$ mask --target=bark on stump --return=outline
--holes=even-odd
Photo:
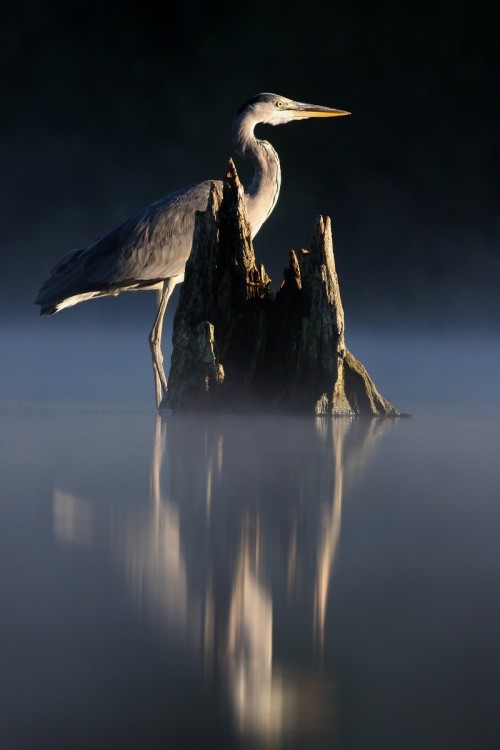
[[[231,160],[222,191],[217,183],[213,183],[206,211],[197,213],[192,252],[187,264],[173,327],[173,349],[165,407],[173,411],[206,409],[232,411],[263,410],[338,415],[401,416],[399,412],[379,393],[364,367],[346,348],[344,338],[344,317],[334,259],[330,218],[317,217],[309,249],[291,253],[281,286],[274,296],[270,290],[270,280],[263,266],[256,263],[241,185]]]

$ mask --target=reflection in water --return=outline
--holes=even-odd
[[[158,623],[170,644],[187,648],[209,685],[214,681],[224,684],[236,728],[243,737],[252,737],[260,744],[276,743],[287,733],[307,736],[332,730],[333,688],[317,670],[317,654],[321,660],[328,638],[327,615],[332,589],[332,574],[339,547],[343,496],[351,481],[359,475],[379,436],[389,426],[388,420],[317,419],[240,421],[229,418],[184,418],[172,416],[156,419],[150,474],[150,503],[139,503],[115,514],[111,536],[113,555],[124,572],[140,612]],[[59,539],[88,544],[92,534],[92,506],[57,489],[53,496],[54,534]],[[307,618],[310,643],[299,646],[317,652],[309,670],[295,671],[283,655],[274,654],[281,635],[293,636],[295,624]]]
[[[151,614],[160,617],[169,634],[181,637],[196,635],[197,631],[196,625],[197,613],[188,591],[186,567],[184,559],[180,528],[179,509],[163,495],[160,481],[162,461],[165,454],[165,433],[159,419],[156,424],[150,478],[151,506],[145,511],[141,506],[139,514],[129,514],[125,519],[125,525],[120,534],[115,532],[121,558],[126,570],[139,609],[148,608]]]
[[[234,576],[229,611],[227,641],[227,669],[230,691],[238,728],[243,734],[249,730],[265,733],[273,733],[280,724],[280,718],[283,712],[281,685],[273,682],[272,659],[272,603],[270,594],[258,576],[258,561],[255,554],[251,556],[248,527],[245,527],[241,544],[240,556]]]
[[[329,583],[340,534],[340,530],[344,473],[343,460],[343,451],[345,436],[352,422],[344,419],[338,419],[331,424],[333,455],[332,460],[333,470],[333,490],[330,503],[326,498],[321,510],[320,536],[318,546],[318,565],[315,585],[314,612],[314,623],[315,635],[322,651],[324,646],[326,612]],[[322,435],[324,425],[319,425]]]
[[[327,449],[332,451],[330,460],[326,462],[326,485],[321,504],[317,552],[317,571],[315,583],[314,610],[314,635],[320,651],[324,649],[325,633],[325,626],[329,586],[339,542],[340,534],[344,479],[350,480],[361,473],[374,447],[377,438],[389,425],[388,420],[369,420],[360,422],[350,419],[342,419],[326,420],[319,417],[316,421],[316,428]],[[352,433],[357,433],[358,442],[350,445],[348,437],[356,437]]]
[[[73,543],[88,547],[92,543],[94,519],[93,508],[90,502],[76,497],[73,494],[55,489],[53,493],[53,526],[55,538],[61,541]]]

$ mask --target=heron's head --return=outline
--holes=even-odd
[[[245,103],[236,114],[238,118],[250,117],[255,123],[265,123],[273,125],[284,124],[296,120],[300,120],[315,117],[330,117],[341,116],[351,114],[346,111],[313,104],[298,102],[273,93],[260,93]]]

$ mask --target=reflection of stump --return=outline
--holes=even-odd
[[[317,217],[309,250],[291,251],[289,264],[279,291],[273,296],[269,288],[270,280],[263,266],[257,266],[241,186],[234,165],[231,161],[222,194],[217,184],[213,183],[207,210],[197,214],[192,254],[187,265],[174,322],[173,349],[166,406],[174,411],[201,408],[231,410],[260,409],[339,415],[399,416],[399,412],[381,396],[361,363],[346,349],[344,339],[344,317],[334,259],[330,218]]]

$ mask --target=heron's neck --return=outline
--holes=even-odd
[[[233,144],[237,154],[254,164],[254,177],[249,187],[245,189],[245,196],[250,224],[252,228],[252,237],[254,237],[274,208],[278,198],[281,182],[280,162],[277,153],[269,142],[257,139],[254,134],[254,128],[257,123],[254,118],[246,117],[236,117],[233,123]]]

